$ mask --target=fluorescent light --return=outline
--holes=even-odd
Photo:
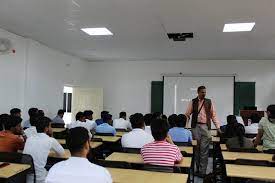
[[[113,33],[106,28],[104,27],[100,28],[82,28],[81,30],[89,35],[93,36],[104,35],[113,35]]]
[[[225,24],[224,27],[223,32],[240,32],[251,31],[255,25],[255,22],[251,22],[249,23],[235,23]]]

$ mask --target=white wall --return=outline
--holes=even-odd
[[[268,104],[275,103],[275,71],[275,61],[227,61],[148,61],[116,62],[90,62],[90,76],[92,87],[102,87],[104,92],[104,109],[109,110],[116,116],[119,111],[124,110],[129,113],[139,112],[144,113],[150,112],[150,103],[151,81],[155,81],[162,80],[161,74],[166,73],[173,73],[200,74],[237,74],[236,81],[256,81],[256,104],[260,110],[264,110]]]
[[[161,73],[167,73],[210,74],[237,74],[237,81],[256,81],[256,104],[260,109],[264,110],[268,104],[275,103],[275,68],[275,61],[160,61],[106,62],[92,62],[88,63],[79,59],[54,50],[42,45],[35,41],[20,37],[0,29],[0,38],[10,38],[16,51],[16,54],[0,55],[0,113],[8,112],[13,107],[18,107],[22,109],[25,118],[28,107],[36,106],[45,110],[47,116],[52,116],[56,114],[57,109],[62,107],[62,90],[64,85],[97,88],[103,88],[103,95],[104,109],[109,110],[116,118],[121,109],[129,113],[139,112],[144,113],[150,112],[150,103],[151,81],[162,80]]]
[[[0,38],[9,38],[12,42],[13,46],[16,51],[14,54],[0,55],[0,83],[1,87],[0,94],[0,113],[7,113],[11,108],[16,107],[23,109],[23,117],[26,118],[27,111],[29,107],[37,107],[43,109],[48,116],[50,117],[54,116],[59,108],[62,108],[63,96],[63,89],[64,85],[79,86],[87,86],[89,83],[86,78],[87,74],[87,62],[51,49],[35,41],[17,36],[6,31],[0,29]]]

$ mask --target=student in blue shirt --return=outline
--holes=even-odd
[[[101,119],[98,119],[95,121],[97,125],[100,125],[104,123],[104,116],[110,113],[107,111],[102,111],[101,114]]]
[[[111,127],[112,121],[112,116],[111,114],[107,114],[105,115],[104,115],[103,119],[104,123],[101,123],[103,124],[97,126],[96,129],[96,133],[110,133],[114,135],[115,137],[116,133],[116,129],[112,126]]]
[[[191,131],[188,130],[184,128],[186,126],[186,122],[187,120],[186,116],[182,114],[183,115],[178,115],[177,119],[175,120],[176,126],[176,127],[171,128],[168,133],[171,137],[174,142],[192,142],[192,135]]]

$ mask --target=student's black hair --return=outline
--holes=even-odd
[[[93,111],[91,110],[85,110],[83,113],[84,116],[87,117],[93,115]]]
[[[199,92],[204,89],[206,89],[206,87],[204,86],[200,86],[197,88],[197,92]]]
[[[83,112],[78,112],[75,117],[77,122],[77,120],[79,120],[84,117],[84,116]]]
[[[38,113],[38,109],[36,108],[30,108],[28,111],[29,116],[32,117],[30,116],[34,116]]]
[[[51,120],[50,118],[43,116],[45,117],[39,117],[38,120],[35,124],[36,129],[38,133],[43,133],[45,129],[46,128],[50,126]]]
[[[179,113],[178,118],[176,122],[176,126],[178,127],[182,127],[185,128],[186,126],[187,118],[184,114],[180,114]]]
[[[161,117],[161,119],[168,120],[167,116],[163,114]]]
[[[110,114],[105,114],[103,117],[103,122],[106,123],[110,120],[112,120],[112,115]]]
[[[38,116],[41,117],[45,116],[45,114],[43,110],[38,110]]]
[[[140,113],[136,113],[132,115],[131,114],[130,121],[130,122],[132,126],[132,128],[142,128],[144,125],[144,118],[142,114]]]
[[[102,120],[104,118],[104,114],[105,115],[110,113],[107,111],[103,111],[102,110],[101,115]]]
[[[154,112],[152,117],[154,121],[154,119],[160,119],[162,115],[160,112]]]
[[[10,110],[10,115],[15,116],[17,114],[21,113],[21,110],[18,108],[14,108]]]
[[[31,126],[36,126],[36,123],[38,123],[40,117],[43,117],[38,114],[34,114],[36,115],[30,117],[29,121],[30,121]]]
[[[171,128],[175,127],[177,122],[178,118],[177,114],[173,114],[169,116],[168,119],[169,124],[170,128]]]
[[[261,119],[261,117],[256,113],[252,113],[250,117],[251,121],[251,123],[259,123],[259,122]]]
[[[66,112],[62,109],[59,109],[57,113],[59,115],[64,114]]]
[[[119,113],[119,118],[127,117],[126,116],[126,112],[123,112],[123,111]]]
[[[167,136],[167,134],[169,130],[169,125],[167,121],[162,119],[157,119],[153,120],[151,124],[151,128],[152,136],[154,137],[155,141],[160,141],[165,140],[165,139]]]
[[[150,126],[151,124],[152,118],[153,120],[153,115],[150,113],[146,114],[144,116],[145,125],[147,126]]]
[[[4,123],[5,130],[10,130],[10,129],[15,127],[19,124],[21,124],[22,120],[22,118],[17,116],[9,116],[7,119],[5,125]]]
[[[275,106],[273,103],[271,106],[270,104],[267,108],[267,110],[270,114],[268,117],[272,119],[275,119]]]
[[[86,128],[82,127],[76,127],[71,129],[70,129],[66,138],[66,144],[71,153],[71,154],[79,152],[82,150],[86,142],[89,141],[90,137],[89,138],[88,130]]]

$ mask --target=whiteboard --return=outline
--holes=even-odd
[[[188,104],[192,99],[197,97],[197,88],[202,85],[206,87],[207,92],[205,97],[211,99],[216,109],[218,118],[222,124],[226,124],[226,115],[233,114],[234,96],[234,76],[173,76],[164,76],[164,97],[163,112],[167,115],[185,113],[187,108]]]

